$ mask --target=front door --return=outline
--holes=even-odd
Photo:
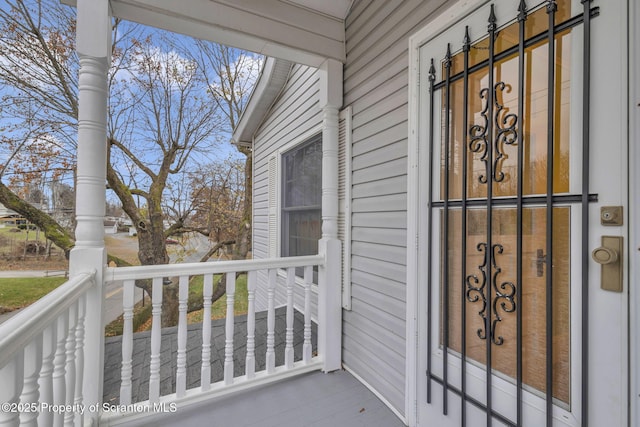
[[[418,424],[426,426],[621,426],[627,423],[627,288],[624,275],[627,237],[627,142],[625,130],[625,1],[597,1],[559,0],[539,2],[502,1],[483,5],[420,47],[419,146],[425,160],[420,163],[420,205],[418,295]]]

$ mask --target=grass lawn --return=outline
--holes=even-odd
[[[247,274],[241,274],[236,279],[236,289],[234,307],[234,315],[247,314],[248,308]],[[211,319],[214,320],[226,317],[226,294],[211,305]],[[190,282],[189,292],[192,299],[194,293],[197,297],[202,298],[203,286],[203,276],[197,276]],[[187,314],[188,323],[190,324],[202,322],[204,310],[199,310]],[[214,278],[214,286],[220,278],[217,274]]]
[[[247,314],[248,308],[247,274],[241,274],[236,279],[236,288],[234,308],[234,315],[238,315]],[[139,332],[146,331],[151,329],[151,305],[149,300],[144,308],[138,303],[134,309],[134,331]],[[203,296],[203,276],[195,276],[189,284],[189,295],[190,299],[202,300]],[[226,294],[211,305],[211,320],[221,319],[226,317]],[[105,327],[105,336],[113,336],[122,334],[123,324],[122,315]],[[187,324],[201,323],[203,319],[204,309],[187,313]],[[214,276],[214,286],[220,278],[220,275]]]
[[[28,233],[28,240],[36,240],[37,236],[39,241],[44,242],[46,241],[43,231],[38,233],[36,230],[20,230],[15,227],[0,227],[0,236],[8,237],[24,241],[27,237]]]
[[[38,277],[34,278],[0,278],[0,311],[12,311],[29,305],[42,297],[69,279],[63,277]]]

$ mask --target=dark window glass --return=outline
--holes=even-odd
[[[318,248],[318,241],[321,236],[322,165],[322,145],[321,134],[283,154],[282,213],[282,256],[296,256],[317,254]]]

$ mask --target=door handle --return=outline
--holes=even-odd
[[[544,268],[546,261],[546,256],[544,253],[543,249],[537,249],[536,252],[535,265],[536,263],[536,277],[543,277],[544,275]]]
[[[614,292],[622,292],[623,264],[623,237],[619,236],[601,236],[601,246],[596,248],[592,252],[592,259],[601,265],[601,289]]]

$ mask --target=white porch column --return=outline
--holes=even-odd
[[[323,370],[326,372],[341,369],[342,310],[341,305],[341,243],[338,237],[338,143],[339,139],[338,126],[339,111],[343,101],[343,65],[338,61],[329,59],[320,66],[320,106],[323,112],[323,127],[322,140],[323,150],[322,173],[322,237],[319,243],[319,254],[324,255],[326,262],[319,270],[319,313],[318,344],[319,352],[324,358]]]
[[[107,74],[110,58],[110,21],[108,0],[77,0],[77,50],[80,60],[76,201],[76,245],[70,255],[70,275],[91,271],[96,271],[96,285],[87,294],[84,364],[83,396],[85,405],[102,403],[104,337],[103,322],[103,309],[104,293],[103,270],[106,263],[106,252],[104,244],[104,229],[106,178],[106,141],[108,93]],[[85,423],[97,425],[98,413],[85,413]]]

